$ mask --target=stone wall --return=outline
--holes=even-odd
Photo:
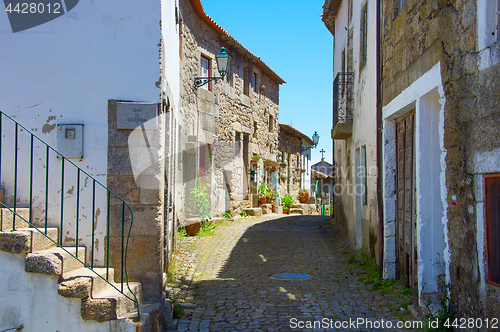
[[[485,282],[486,276],[484,205],[484,174],[500,172],[498,163],[500,143],[497,133],[500,125],[500,90],[497,83],[500,74],[498,43],[492,43],[487,47],[480,49],[478,39],[485,37],[478,33],[477,26],[486,17],[478,17],[478,6],[485,5],[483,1],[468,0],[454,1],[440,1],[410,0],[401,13],[396,16],[397,1],[384,1],[382,42],[383,60],[382,82],[383,88],[383,106],[387,104],[437,63],[441,64],[441,76],[445,98],[443,131],[444,147],[446,151],[446,188],[448,205],[446,209],[449,253],[449,266],[445,266],[451,285],[452,306],[458,317],[492,318],[498,316],[499,298],[499,288]],[[455,195],[457,204],[451,200]]]
[[[145,299],[150,302],[162,300],[164,233],[164,185],[163,144],[161,139],[164,135],[164,124],[163,115],[149,121],[157,121],[157,129],[118,129],[117,124],[117,100],[108,100],[108,168],[107,187],[131,207],[133,214],[133,224],[128,242],[127,259],[127,270],[129,281],[140,281]],[[110,245],[109,256],[110,265],[115,269],[115,280],[119,281],[121,277],[121,270],[122,234],[126,235],[124,245],[127,245],[127,238],[130,226],[131,215],[127,206],[123,205],[122,201],[111,195],[109,237],[108,241]],[[122,231],[122,219],[124,222]]]
[[[226,35],[221,35],[200,18],[189,1],[180,1],[181,49],[181,102],[182,122],[179,143],[192,151],[191,157],[185,153],[186,159],[181,164],[184,180],[182,187],[184,198],[183,205],[187,202],[191,191],[195,184],[192,180],[200,168],[206,169],[212,166],[210,175],[211,183],[212,215],[216,216],[228,211],[238,213],[244,200],[250,200],[249,193],[253,192],[250,181],[250,161],[253,154],[260,155],[260,166],[265,158],[275,161],[278,147],[279,86],[282,82],[266,74],[266,70],[253,60],[248,51]],[[216,66],[215,56],[224,46],[231,57],[231,72],[223,81],[209,83],[208,89],[194,87],[194,76],[200,76],[200,61],[202,55],[210,59],[210,76],[219,76]],[[252,84],[253,73],[257,73],[258,77],[256,92]],[[263,180],[263,172],[259,171],[257,183]],[[193,146],[186,139],[191,138]],[[266,88],[261,90],[262,83]]]
[[[279,189],[281,197],[285,195],[292,195],[297,203],[298,201],[298,192],[301,188],[301,171],[300,158],[301,154],[302,138],[282,127],[279,134],[279,150],[283,157],[281,165],[278,170],[279,184]]]

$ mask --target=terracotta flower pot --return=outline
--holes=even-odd
[[[198,219],[198,215],[187,215],[185,221],[185,227],[186,231],[190,236],[194,236],[197,234],[201,227],[201,223]]]
[[[190,225],[186,225],[185,228],[187,233],[191,236],[195,236],[199,231],[201,227],[201,222],[198,222]]]

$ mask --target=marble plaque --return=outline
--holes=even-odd
[[[133,129],[140,128],[144,127],[144,129],[157,129],[157,103],[150,103],[128,102],[117,102],[117,129]]]

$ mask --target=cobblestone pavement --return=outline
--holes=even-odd
[[[361,318],[377,323],[391,321],[395,323],[401,319],[400,308],[404,298],[391,294],[381,294],[359,280],[361,270],[346,263],[349,255],[339,229],[333,226],[323,216],[272,216],[246,218],[221,224],[213,236],[180,238],[174,268],[177,272],[177,277],[167,294],[184,308],[184,316],[177,320],[177,331],[375,331],[408,331],[412,329],[397,329],[377,328],[364,325],[356,326],[349,322]],[[274,279],[272,275],[286,272],[305,273],[311,275],[309,279],[295,280]],[[348,328],[335,328],[339,323]],[[314,321],[319,321],[314,329]],[[319,327],[319,323],[328,324]]]

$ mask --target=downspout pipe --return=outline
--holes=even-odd
[[[376,123],[377,129],[376,138],[377,160],[377,205],[379,224],[379,279],[383,279],[384,249],[384,224],[383,213],[382,190],[383,179],[382,172],[382,112],[381,89],[381,71],[382,67],[381,58],[381,9],[381,0],[376,0],[376,94],[377,98],[376,103]]]

